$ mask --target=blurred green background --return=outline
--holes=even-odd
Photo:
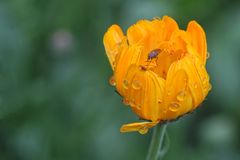
[[[169,125],[168,132],[170,139],[170,148],[163,160],[240,160],[240,38],[240,0],[203,0],[199,1],[189,0],[151,0],[147,1],[139,0],[54,0],[0,0],[0,160],[123,160],[145,160],[151,136],[151,132],[144,136],[137,133],[120,134],[119,128],[122,124],[137,121],[138,117],[121,103],[121,98],[115,93],[113,88],[107,82],[112,72],[103,48],[102,39],[104,33],[111,24],[116,23],[122,26],[124,30],[139,19],[158,17],[168,15],[176,19],[181,28],[185,29],[188,21],[194,19],[198,21],[206,31],[208,43],[208,49],[211,55],[208,61],[207,67],[210,75],[213,88],[201,107],[195,112]]]

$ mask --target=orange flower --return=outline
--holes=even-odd
[[[147,120],[146,122],[139,122],[123,125],[119,131],[124,132],[138,131],[143,135],[152,127],[163,121],[173,120],[187,113],[192,111],[199,106],[205,98],[211,88],[208,74],[206,70],[207,48],[205,33],[201,26],[197,22],[193,21],[189,22],[186,31],[180,29],[175,21],[168,16],[164,16],[162,19],[144,20],[139,21],[127,30],[126,37],[118,25],[112,25],[104,35],[104,44],[107,55],[113,71],[113,75],[110,79],[110,83],[117,88],[116,89],[123,98],[124,104],[129,105],[134,112],[142,119]]]

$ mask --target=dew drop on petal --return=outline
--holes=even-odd
[[[211,90],[212,89],[212,85],[210,84],[209,83],[209,88],[207,89]]]
[[[109,80],[110,85],[115,86],[116,86],[116,81],[114,76],[112,76]]]
[[[121,46],[121,42],[119,42],[116,44],[118,48],[119,47]]]
[[[210,58],[210,53],[208,51],[206,57],[207,59]]]
[[[131,99],[130,101],[130,105],[133,107],[135,107],[136,106],[135,99]]]
[[[195,83],[194,86],[195,90],[198,86],[197,83]]]
[[[123,87],[126,89],[130,88],[129,87],[129,83],[126,79],[124,80],[123,81]]]
[[[204,91],[206,92],[210,90],[210,87],[207,85],[204,86]]]
[[[115,68],[115,61],[113,61],[112,64]]]
[[[141,109],[141,105],[137,105],[137,109],[141,110],[139,109]]]
[[[168,90],[167,95],[170,96],[171,94],[170,90],[169,92]]]
[[[178,103],[174,102],[172,102],[171,104],[170,102],[169,109],[170,110],[174,112],[178,111],[180,107],[180,105]]]
[[[184,101],[186,95],[185,91],[180,91],[177,96],[177,100],[180,101]]]
[[[203,84],[206,84],[207,83],[207,79],[208,78],[204,77],[202,79]]]
[[[162,103],[163,101],[160,99],[158,99],[158,103]]]
[[[167,113],[167,109],[165,108],[163,108],[163,113],[166,114]]]
[[[129,105],[130,102],[129,101],[127,98],[123,98],[123,101],[122,101],[124,105]]]
[[[141,128],[137,131],[141,134],[142,134],[142,135],[147,133],[148,132],[148,128],[145,126]]]
[[[141,84],[138,80],[134,80],[132,83],[132,88],[136,90],[139,90],[141,88]]]

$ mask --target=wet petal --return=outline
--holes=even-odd
[[[126,83],[127,81],[128,87],[125,86],[124,89],[124,99],[126,99],[129,101],[129,105],[133,108],[134,112],[140,117],[143,118],[142,111],[141,111],[143,103],[143,99],[145,95],[144,95],[146,91],[146,72],[141,69],[140,68],[140,67],[134,64],[130,66],[125,76],[124,77],[124,83]]]
[[[188,86],[192,96],[193,102],[193,109],[197,107],[204,99],[206,95],[204,90],[204,86],[202,81],[202,77],[200,77],[200,74],[201,71],[199,70],[200,66],[197,67],[196,61],[198,58],[194,56],[188,55],[181,61],[181,67],[184,68],[187,73],[189,78],[189,82]],[[208,77],[208,74],[203,72],[201,74],[204,74],[204,77]],[[205,71],[205,66],[204,69]],[[209,83],[208,81],[207,83]]]
[[[178,118],[177,117],[184,114],[188,112],[192,109],[192,105],[193,105],[190,93],[188,89],[188,83],[189,79],[187,73],[184,69],[182,69],[179,62],[175,62],[170,68],[167,77],[166,84],[166,88],[164,96],[164,108],[165,112],[163,114],[163,119],[165,120]]]
[[[103,41],[108,58],[112,68],[113,70],[116,62],[115,63],[115,59],[116,55],[120,53],[121,49],[121,45],[123,41],[124,37],[124,35],[121,29],[118,25],[112,25],[105,34],[104,37]]]
[[[191,57],[192,63],[194,64],[196,71],[197,74],[201,81],[199,82],[201,82],[200,85],[202,86],[203,90],[202,89],[203,93],[203,97],[205,98],[210,90],[211,90],[210,78],[205,67],[204,63],[197,57]],[[197,107],[196,105],[195,107]]]
[[[138,64],[140,55],[141,53],[141,46],[135,45],[131,45],[130,47],[123,50],[119,56],[118,62],[116,66],[116,68],[114,74],[116,82],[116,87],[118,91],[121,95],[125,95],[124,82],[124,77],[126,74],[129,68],[130,65],[131,67],[131,64]]]
[[[127,82],[129,87],[124,89],[124,94],[126,99],[129,100],[129,103],[131,107],[136,114],[143,119],[152,120],[152,121],[156,121],[160,119],[160,109],[162,105],[163,100],[163,96],[165,85],[165,80],[159,77],[153,72],[149,70],[143,70],[139,67],[135,65],[131,65],[133,66],[130,66],[128,71],[124,79],[125,82]]]
[[[150,119],[153,121],[157,121],[163,118],[161,113],[163,112],[163,105],[165,85],[165,80],[162,78],[161,78],[155,73],[151,71],[149,71],[147,75],[148,77],[148,88],[146,88],[146,91],[144,99],[144,106],[143,111],[145,111],[144,115],[146,115],[146,117],[152,117],[148,119]]]
[[[192,44],[193,48],[195,48],[198,54],[204,65],[205,65],[206,61],[207,51],[207,46],[205,33],[201,26],[195,21],[191,21],[191,23],[190,21],[187,28],[187,32],[189,32],[191,36],[192,40]]]
[[[209,77],[203,64],[201,60],[198,59],[198,57],[190,55],[186,55],[184,58],[179,61],[175,63],[171,66],[171,70],[169,69],[168,77],[172,77],[171,74],[175,70],[184,70],[185,74],[186,73],[188,81],[187,82],[187,89],[186,87],[187,94],[189,93],[191,94],[192,103],[191,107],[189,106],[182,106],[184,107],[186,112],[194,109],[203,101],[207,94],[210,89],[209,78]],[[167,78],[166,87],[167,89],[170,84],[168,83],[168,79]],[[177,88],[175,92],[179,91],[178,90]],[[191,100],[188,99],[189,102],[191,102]],[[175,99],[171,100],[174,101],[174,100]],[[170,99],[169,102],[170,104]]]
[[[132,132],[137,131],[142,134],[145,134],[149,131],[147,130],[155,126],[155,124],[156,126],[158,122],[135,122],[137,123],[132,123],[123,125],[120,129],[121,132]]]

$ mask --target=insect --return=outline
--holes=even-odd
[[[148,55],[148,60],[153,60],[151,59],[157,58],[157,57],[159,54],[161,50],[159,49],[154,49],[156,50],[152,50]]]
[[[145,65],[142,65],[141,68],[143,70],[147,70],[147,69],[149,65],[152,61],[152,60],[156,58],[157,59],[159,54],[161,51],[161,49],[155,49],[150,52],[149,53],[147,58],[147,62],[149,62]]]

